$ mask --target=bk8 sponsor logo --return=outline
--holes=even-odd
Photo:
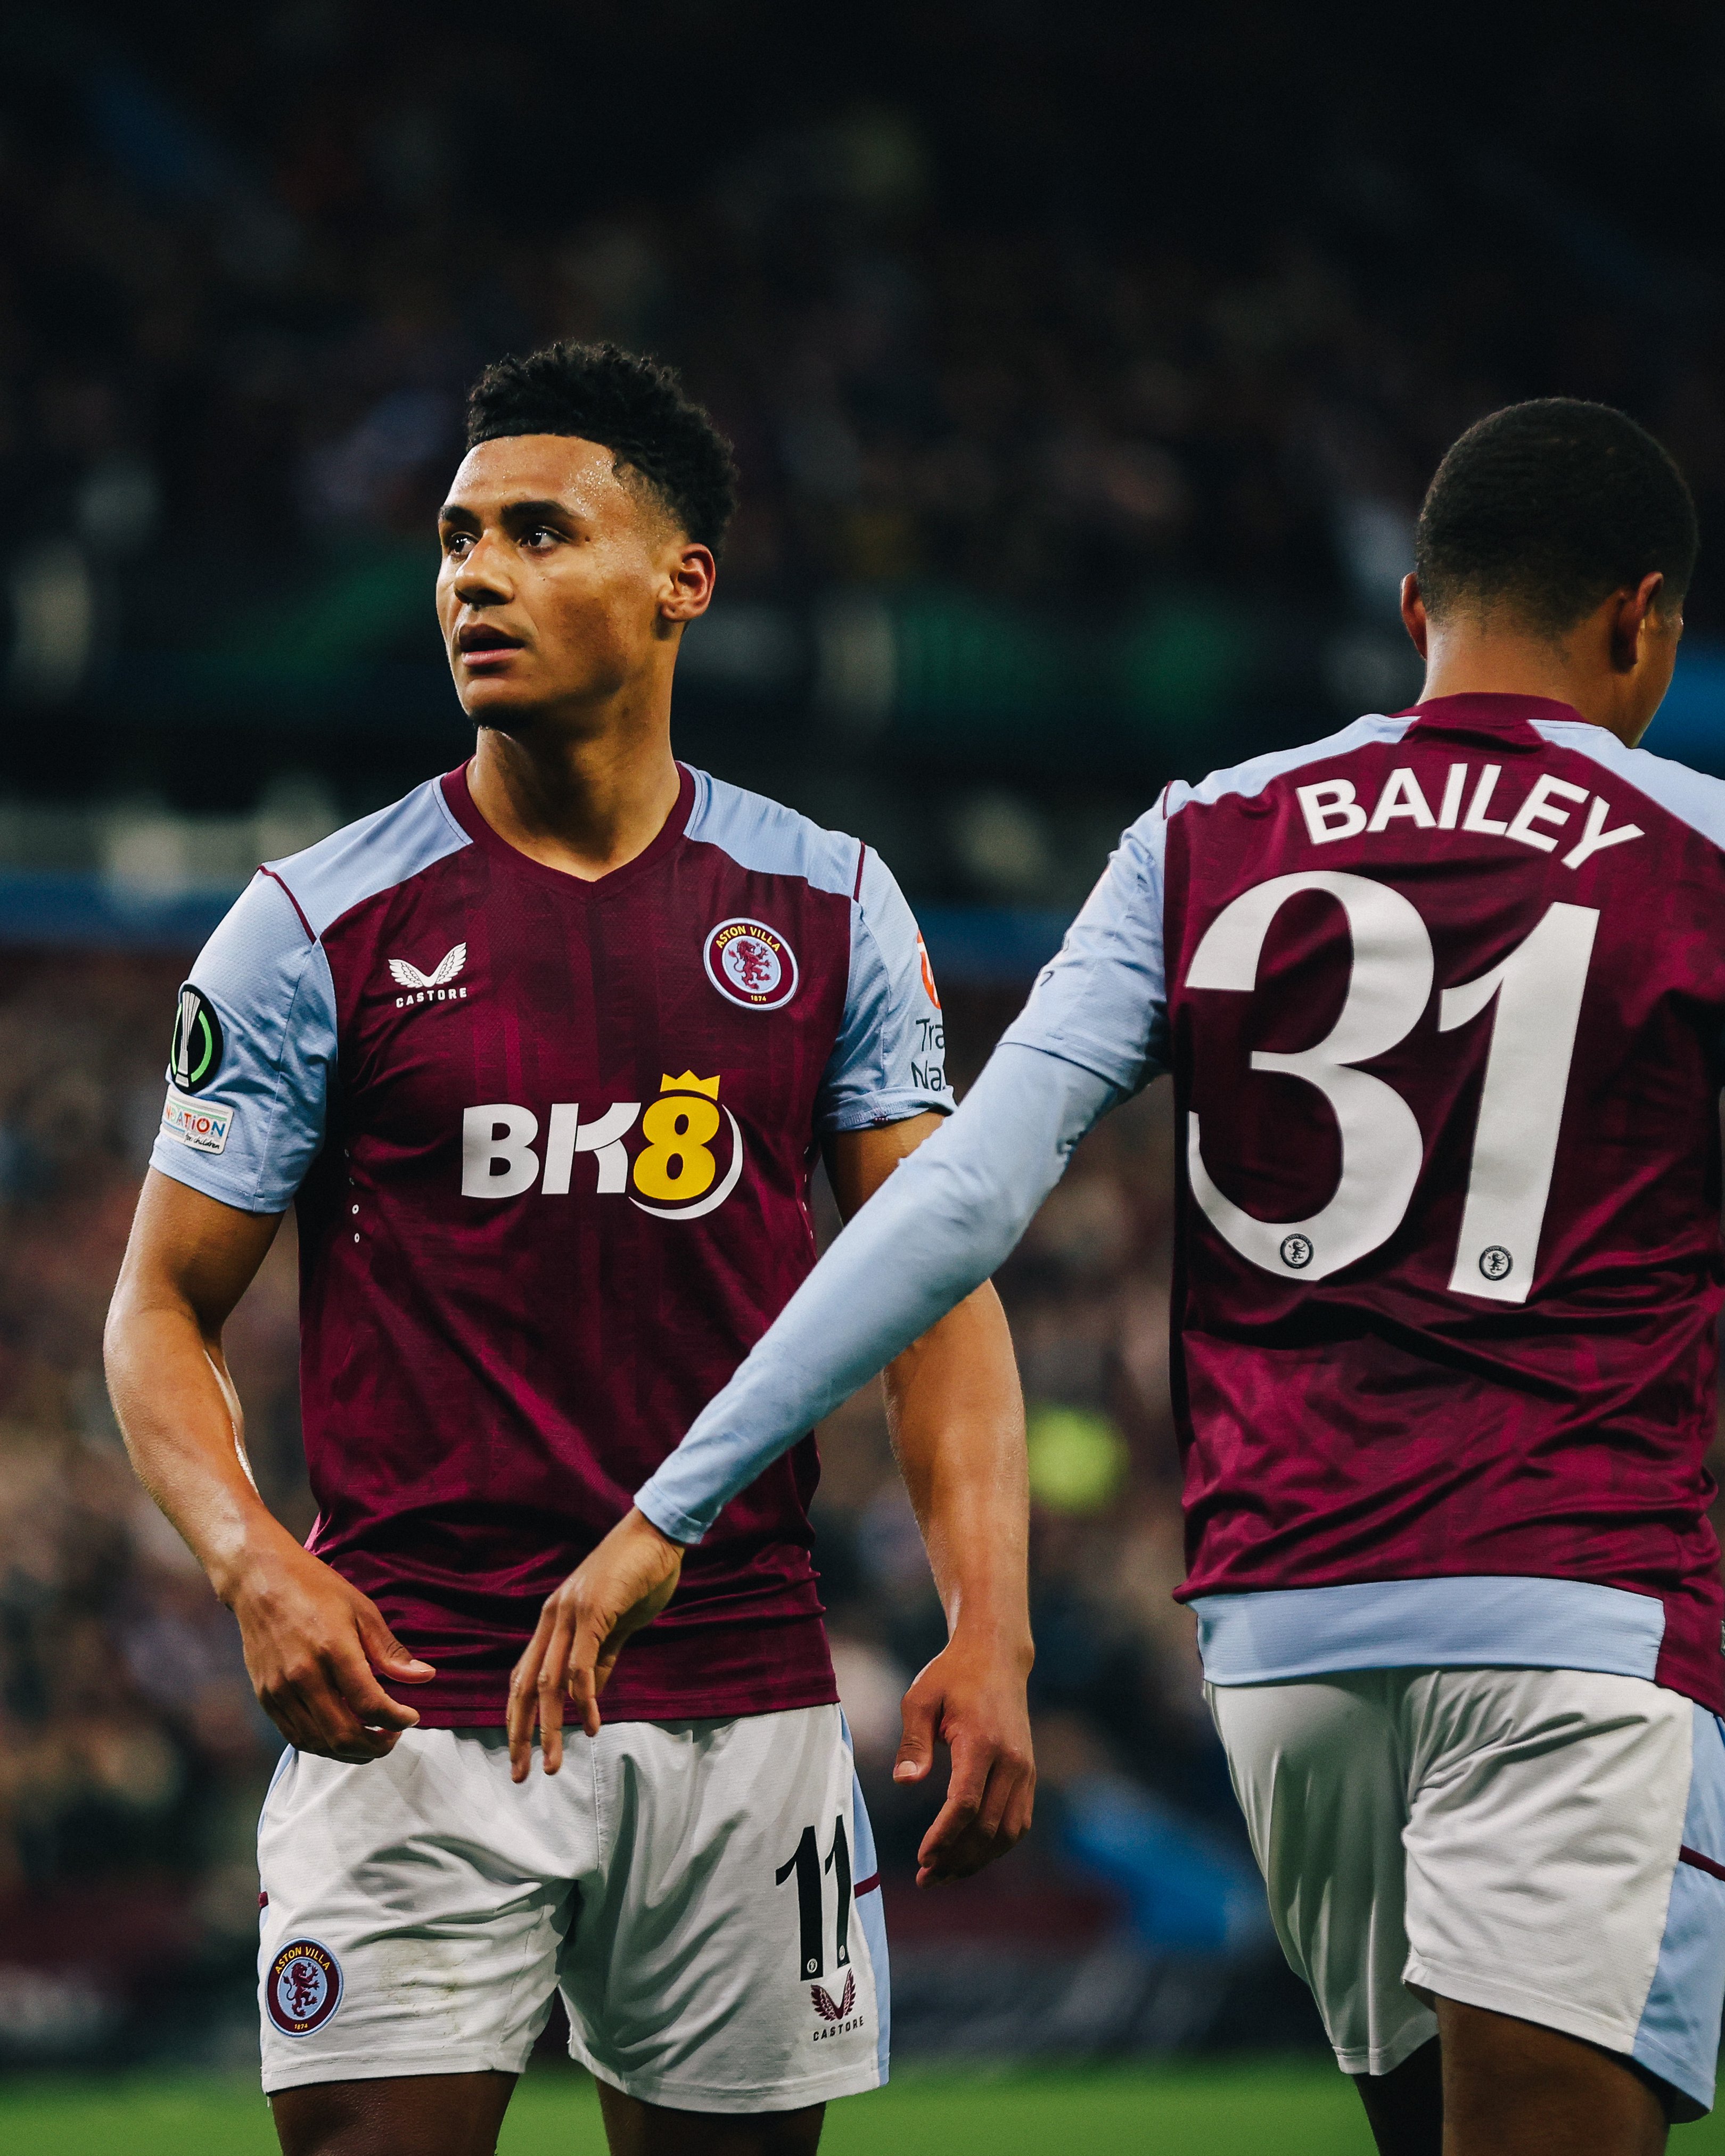
[[[567,1196],[577,1177],[577,1156],[591,1155],[594,1163],[593,1192],[598,1196],[625,1196],[638,1209],[667,1219],[689,1219],[711,1213],[730,1196],[741,1177],[744,1158],[743,1136],[733,1114],[719,1102],[721,1080],[686,1070],[680,1076],[663,1075],[659,1096],[646,1104],[622,1101],[588,1114],[578,1103],[552,1103],[543,1121],[533,1109],[508,1102],[481,1104],[463,1112],[461,1194],[489,1201],[511,1199],[534,1190],[545,1196]],[[633,1152],[624,1142],[638,1127],[640,1141]]]

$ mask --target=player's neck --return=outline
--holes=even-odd
[[[583,880],[593,880],[626,865],[653,843],[676,803],[680,781],[665,724],[571,737],[527,727],[515,734],[483,726],[468,773],[470,793],[477,809],[498,835],[532,860]]]
[[[1537,697],[1568,706],[1587,722],[1601,726],[1632,747],[1645,728],[1651,712],[1643,712],[1624,674],[1612,667],[1606,638],[1592,620],[1580,624],[1562,644],[1503,628],[1494,628],[1489,622],[1431,625],[1426,650],[1426,675],[1420,701],[1422,704],[1450,696],[1491,694]]]

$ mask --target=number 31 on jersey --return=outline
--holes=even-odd
[[[1269,1222],[1245,1212],[1218,1188],[1204,1163],[1199,1115],[1190,1115],[1187,1160],[1193,1191],[1211,1225],[1250,1263],[1281,1277],[1321,1279],[1367,1255],[1393,1235],[1409,1208],[1424,1162],[1424,1137],[1411,1107],[1388,1082],[1355,1066],[1392,1050],[1414,1029],[1429,1002],[1435,968],[1430,935],[1413,903],[1390,886],[1356,874],[1308,870],[1273,878],[1240,895],[1209,927],[1187,972],[1187,989],[1253,993],[1266,936],[1281,907],[1300,893],[1326,892],[1343,907],[1353,948],[1348,992],[1336,1023],[1321,1042],[1294,1053],[1255,1051],[1250,1068],[1296,1076],[1322,1092],[1336,1117],[1341,1141],[1341,1176],[1327,1204],[1303,1221]],[[1438,1030],[1461,1029],[1493,1006],[1489,1047],[1450,1291],[1508,1302],[1524,1301],[1532,1286],[1599,909],[1554,901],[1530,934],[1489,972],[1440,993]]]

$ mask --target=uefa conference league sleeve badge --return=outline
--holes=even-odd
[[[195,1150],[216,1155],[225,1150],[235,1111],[228,1106],[202,1102],[196,1097],[213,1081],[222,1066],[224,1040],[219,1017],[209,998],[189,982],[179,990],[167,1074],[169,1088],[162,1122],[162,1133]]]

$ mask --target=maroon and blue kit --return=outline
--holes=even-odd
[[[1532,698],[1453,696],[1168,793],[1132,835],[1127,871],[1153,883],[1165,1005],[1147,1017],[1133,1069],[1117,1047],[1102,1075],[1136,1083],[1151,1058],[1173,1069],[1184,1141],[1175,1325],[1190,1572],[1209,1674],[1224,1683],[1358,1666],[1490,1662],[1598,1669],[1645,1676],[1725,1711],[1718,1550],[1707,1518],[1722,1269],[1717,1101],[1725,1017],[1725,787],[1622,744],[1560,705]],[[1038,1003],[1072,1052],[1088,1020],[1055,979],[1008,1037],[1052,1047]]]
[[[317,1520],[309,1547],[377,1604],[400,1638],[438,1672],[410,1697],[428,1727],[501,1723],[510,1668],[532,1631],[542,1601],[614,1523],[814,1265],[809,1183],[823,1137],[948,1107],[940,1011],[912,916],[876,855],[767,800],[684,768],[676,808],[644,854],[593,882],[536,864],[489,829],[458,770],[299,855],[262,870],[203,952],[180,998],[157,1168],[221,1202],[253,1214],[296,1208],[300,1236],[303,1423]],[[608,1720],[738,1717],[834,1701],[807,1517],[819,1465],[807,1438],[740,1492],[686,1564],[675,1606],[631,1644],[607,1691]]]

